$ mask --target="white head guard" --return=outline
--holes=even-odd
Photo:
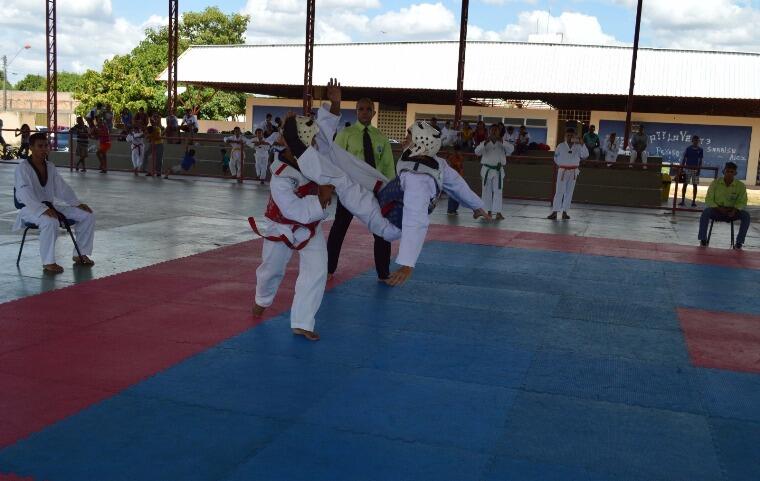
[[[319,130],[317,123],[313,118],[307,116],[297,115],[296,120],[297,130],[299,138],[307,148],[311,146],[313,138],[316,136]]]
[[[441,135],[439,131],[426,122],[422,121],[417,121],[410,127],[411,137],[411,144],[408,149],[412,156],[435,156],[441,148]]]

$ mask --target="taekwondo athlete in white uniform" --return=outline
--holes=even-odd
[[[316,314],[323,298],[327,277],[327,249],[321,223],[327,216],[325,209],[330,202],[333,191],[337,192],[346,208],[368,226],[371,232],[391,241],[401,237],[399,229],[382,216],[379,204],[372,191],[355,182],[353,178],[366,173],[366,179],[378,177],[362,168],[363,163],[332,143],[340,118],[341,91],[337,81],[331,79],[327,89],[327,97],[330,101],[330,110],[323,106],[318,113],[317,120],[303,116],[289,116],[283,126],[281,139],[286,147],[271,165],[270,198],[263,222],[249,218],[252,230],[264,238],[262,261],[256,272],[257,280],[253,314],[260,315],[272,304],[293,251],[299,252],[299,270],[291,312],[291,328],[293,332],[315,342],[320,337],[314,330]],[[352,161],[357,170],[353,177],[347,176],[338,165]]]
[[[562,218],[566,220],[571,218],[567,213],[571,205],[574,190],[579,173],[579,165],[581,160],[586,160],[589,156],[589,152],[583,141],[576,133],[575,129],[567,128],[565,135],[565,141],[557,145],[555,150],[554,161],[557,167],[557,176],[555,193],[552,205],[552,212],[547,218],[556,221],[558,212],[562,212]]]
[[[255,136],[252,142],[254,148],[255,164],[256,174],[261,184],[264,184],[267,174],[271,144],[263,136],[263,131],[261,128],[257,128],[255,132]]]
[[[230,162],[229,166],[231,177],[237,177],[241,171],[242,168],[243,150],[246,146],[253,147],[251,140],[242,135],[240,127],[235,127],[233,130],[233,135],[224,137],[223,141],[226,143],[231,144]]]
[[[482,200],[469,187],[464,179],[441,158],[437,154],[441,146],[441,134],[427,122],[417,120],[409,130],[405,149],[396,165],[398,176],[378,191],[378,199],[381,206],[393,224],[401,227],[401,238],[396,263],[402,266],[385,281],[388,285],[395,286],[402,284],[411,276],[424,243],[430,221],[429,214],[433,211],[442,191],[454,198],[462,205],[473,210],[473,218],[483,217],[489,221],[492,217],[486,213]]]
[[[59,214],[70,220],[77,221],[73,228],[81,254],[81,258],[74,249],[73,259],[76,265],[90,266],[95,264],[88,256],[92,255],[95,221],[95,216],[89,206],[81,202],[71,188],[58,173],[54,164],[47,160],[49,144],[45,133],[36,133],[30,136],[30,158],[20,162],[15,171],[14,195],[19,204],[23,204],[13,227],[14,231],[22,229],[25,223],[33,223],[39,227],[40,252],[44,272],[55,274],[63,272],[63,268],[56,263],[55,252],[56,237],[60,226]]]
[[[488,138],[476,146],[474,153],[481,158],[482,198],[485,210],[490,214],[495,213],[495,220],[503,220],[502,210],[503,198],[503,184],[505,175],[506,159],[515,149],[514,145],[502,139],[500,130],[498,125],[491,125]]]

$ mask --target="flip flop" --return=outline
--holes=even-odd
[[[83,257],[74,257],[72,258],[74,262],[75,265],[84,266],[92,266],[96,263],[90,259],[86,256],[81,256]]]
[[[57,264],[50,264],[48,265],[44,265],[43,267],[43,271],[44,273],[55,274],[59,274],[64,272],[64,268]]]
[[[312,341],[319,341],[320,337],[319,336],[316,332],[308,331],[303,329],[297,328],[293,328],[292,331],[294,335],[299,335],[305,337],[307,340]]]

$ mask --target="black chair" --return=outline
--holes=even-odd
[[[39,229],[39,226],[33,223],[28,222],[24,222],[24,226],[25,228],[23,233],[22,240],[18,254],[16,263],[17,267],[19,266],[21,257],[25,243],[25,241],[27,234],[30,229]],[[19,210],[25,207],[25,204],[21,203],[18,199],[16,195],[16,190],[14,186],[14,195],[13,195],[15,207]],[[67,220],[70,226],[76,224],[76,221],[67,218]]]
[[[731,235],[731,247],[733,248],[735,244],[734,224],[735,220],[730,220],[732,221],[726,221],[726,222],[730,223]],[[707,243],[709,244],[715,220],[713,219],[710,224],[709,230],[707,238]]]

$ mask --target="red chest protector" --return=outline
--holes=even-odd
[[[292,225],[292,230],[294,231],[299,228],[304,228],[308,229],[310,233],[309,237],[298,245],[294,245],[285,235],[275,236],[264,236],[260,233],[253,217],[248,218],[250,226],[256,234],[270,241],[277,241],[285,243],[288,247],[294,250],[300,250],[306,246],[316,232],[316,228],[320,221],[316,221],[308,224],[303,224],[285,217],[271,195],[270,196],[265,213],[265,217],[270,220],[279,224]],[[318,185],[314,182],[310,181],[297,187],[295,193],[297,197],[302,198],[311,195],[318,196]],[[274,172],[274,176],[280,176],[289,165],[282,163]]]

